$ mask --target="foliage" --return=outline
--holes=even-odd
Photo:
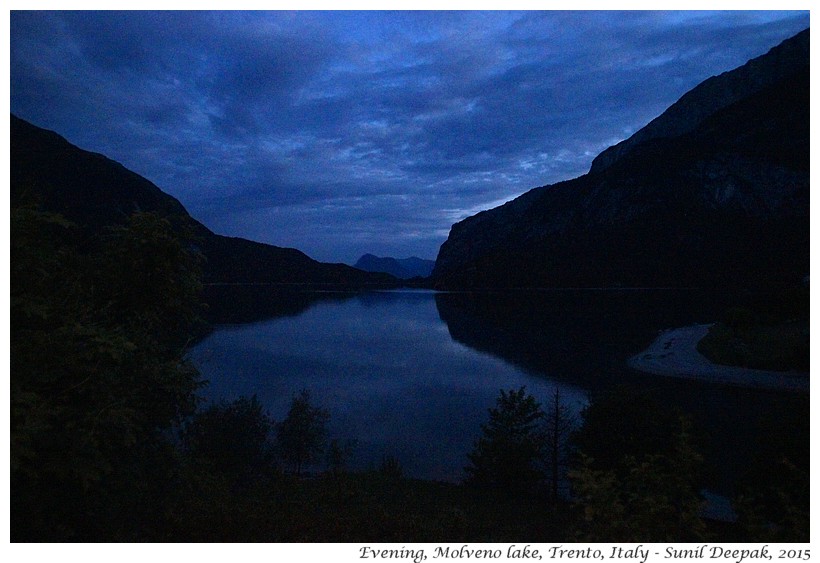
[[[329,442],[326,454],[326,461],[329,473],[332,477],[337,477],[346,472],[348,460],[357,444],[357,440],[348,440],[341,444],[338,439],[334,439]]]
[[[810,537],[810,475],[808,471],[799,467],[787,459],[781,458],[774,467],[779,476],[773,485],[766,487],[747,487],[734,502],[738,515],[738,524],[747,541],[794,542],[807,542]]]
[[[624,388],[618,388],[593,398],[588,406],[581,412],[583,424],[572,438],[576,447],[590,458],[595,468],[615,468],[627,455],[637,459],[654,454],[671,454],[673,450],[673,442],[671,438],[679,426],[679,414],[672,410],[663,407],[647,394]]]
[[[525,387],[515,390],[501,390],[495,407],[489,409],[489,421],[481,426],[482,433],[468,457],[471,465],[466,468],[468,484],[482,488],[522,492],[530,490],[544,476],[541,466],[544,450],[544,436],[542,426],[545,414],[540,405],[533,396],[527,393]]]
[[[711,327],[708,334],[699,342],[697,348],[703,355],[718,364],[779,371],[798,370],[807,372],[809,368],[810,346],[808,321],[782,323],[774,325],[755,324],[731,325],[717,324]]]
[[[677,542],[696,541],[703,538],[705,527],[699,516],[702,502],[698,494],[702,458],[694,447],[689,422],[679,414],[661,409],[646,396],[629,394],[621,391],[593,401],[584,412],[584,423],[576,438],[580,454],[576,467],[569,474],[580,515],[577,531],[580,540],[590,542]]]
[[[403,470],[399,461],[395,456],[385,455],[382,459],[379,468],[379,474],[383,477],[390,480],[400,480],[403,474]]]
[[[182,435],[182,442],[185,452],[192,461],[199,464],[206,464],[214,470],[240,482],[247,482],[268,472],[273,467],[273,446],[271,438],[273,421],[265,411],[255,395],[250,398],[241,397],[229,403],[213,404],[195,414],[185,426]]]
[[[531,498],[490,497],[455,484],[411,479],[387,479],[375,472],[349,472],[336,479],[304,479],[288,473],[260,479],[246,489],[238,491],[216,477],[200,476],[195,483],[187,479],[182,484],[184,496],[176,506],[167,526],[165,540],[179,542],[432,542],[441,543],[464,542],[487,542],[556,541],[563,537],[561,522],[544,513],[543,504]]]
[[[755,455],[740,476],[735,506],[740,527],[746,541],[805,542],[809,540],[810,490],[810,472],[812,459],[810,449],[811,427],[805,423],[810,420],[811,404],[809,396],[799,396],[786,399],[778,410],[759,418],[758,433],[762,436],[754,445]]]
[[[174,227],[169,219],[153,213],[133,213],[125,225],[109,227],[102,238],[101,252],[94,258],[99,272],[97,289],[111,316],[122,322],[149,332],[160,342],[169,346],[185,344],[188,336],[199,323],[203,311],[199,297],[202,292],[202,255],[195,249],[192,231],[185,227]]]
[[[757,295],[745,306],[737,306],[727,309],[721,320],[710,328],[709,332],[698,344],[698,351],[715,363],[759,369],[782,371],[794,370],[808,372],[810,361],[809,317],[810,307],[810,296],[808,283]]]
[[[287,416],[277,427],[277,442],[281,458],[290,464],[297,475],[301,474],[304,466],[317,461],[324,450],[327,431],[326,427],[329,417],[328,410],[312,405],[309,390],[302,390],[299,394],[294,396]]]
[[[16,207],[11,212],[11,436],[12,537],[16,540],[51,540],[126,539],[146,531],[137,528],[151,524],[152,503],[165,495],[166,480],[160,475],[173,464],[174,452],[165,438],[166,431],[194,409],[198,375],[181,357],[180,349],[163,340],[170,326],[182,330],[182,324],[170,324],[167,310],[196,309],[196,270],[181,272],[176,261],[188,251],[180,241],[164,238],[151,248],[151,258],[133,254],[134,263],[153,261],[154,279],[166,275],[182,289],[165,301],[165,294],[146,292],[141,312],[133,318],[127,307],[112,307],[111,295],[143,291],[144,277],[120,275],[125,242],[140,226],[130,223],[103,245],[58,215],[42,212],[32,207]],[[152,235],[142,228],[141,236]]]

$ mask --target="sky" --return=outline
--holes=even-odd
[[[215,232],[298,249],[319,261],[353,263],[363,254],[434,259],[453,223],[532,189],[585,174],[596,154],[634,133],[704,79],[741,65],[809,26],[809,12],[416,11],[122,12],[11,11],[10,18],[10,108],[15,115],[60,134],[79,147],[104,154],[145,177],[181,201],[191,214]]]

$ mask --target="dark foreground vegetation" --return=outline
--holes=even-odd
[[[346,465],[356,443],[327,442],[328,413],[304,391],[294,397],[286,418],[274,422],[254,397],[208,406],[198,404],[199,374],[183,360],[187,343],[203,330],[198,244],[166,217],[139,212],[118,226],[91,233],[32,204],[12,208],[11,319],[11,541],[363,541],[426,542],[599,541],[808,540],[808,457],[795,456],[801,438],[772,434],[772,448],[749,475],[750,486],[736,499],[737,523],[721,526],[701,518],[703,473],[697,432],[682,414],[661,407],[648,395],[622,389],[593,399],[580,421],[571,419],[558,393],[544,406],[523,389],[502,391],[471,453],[465,452],[465,480],[461,485],[407,479],[395,459],[388,458],[368,472],[350,472]]]

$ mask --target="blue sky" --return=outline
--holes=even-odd
[[[639,129],[702,80],[740,65],[809,26],[809,12],[534,12],[385,12],[381,11],[211,12],[10,12],[10,111],[39,126],[55,130],[80,147],[104,154],[146,177],[180,200],[193,216],[216,232],[299,249],[322,261],[353,263],[363,253],[434,258],[452,223],[537,187],[584,174],[595,155]]]

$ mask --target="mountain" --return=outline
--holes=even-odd
[[[808,64],[809,32],[805,30],[790,40],[785,41],[772,49],[765,55],[751,60],[738,69],[709,78],[687,93],[663,113],[628,139],[604,151],[593,160],[591,172],[603,171],[638,145],[651,139],[675,137],[694,131],[701,122],[718,111],[755,94],[767,87],[773,86],[799,72]]]
[[[435,264],[434,260],[427,260],[415,257],[400,259],[389,257],[378,257],[371,254],[364,254],[356,263],[353,267],[370,272],[381,272],[390,274],[400,279],[410,279],[416,277],[420,277],[424,278],[429,277]]]
[[[83,150],[71,144],[57,133],[40,128],[12,115],[10,123],[11,205],[35,204],[44,210],[59,213],[94,234],[106,226],[122,223],[134,211],[156,212],[170,219],[177,226],[192,231],[206,259],[204,274],[206,283],[241,283],[311,284],[351,287],[378,286],[395,286],[398,282],[389,275],[364,272],[346,265],[321,263],[295,249],[278,247],[244,239],[217,235],[191,217],[179,201],[162,191],[148,180],[100,154]]]
[[[546,287],[757,287],[796,283],[809,272],[809,34],[808,29],[741,67],[703,82],[631,138],[599,154],[586,176],[534,189],[501,206],[472,216],[454,225],[437,258],[433,279],[438,288]]]

